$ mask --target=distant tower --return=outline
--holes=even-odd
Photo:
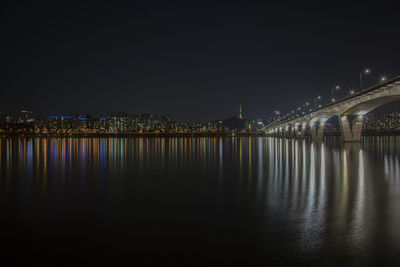
[[[239,115],[239,119],[243,119],[242,108],[240,103]]]

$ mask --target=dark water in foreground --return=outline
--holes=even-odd
[[[117,266],[178,264],[183,265],[315,265],[319,266],[368,265],[395,266],[400,264],[400,137],[367,139],[361,144],[315,144],[304,141],[291,141],[262,137],[242,138],[108,138],[0,139],[0,228],[2,263],[31,265],[50,264],[57,266],[96,265]]]

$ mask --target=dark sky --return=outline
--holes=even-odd
[[[132,1],[123,5],[111,0],[107,5],[98,1],[85,4],[59,1],[37,2],[2,1],[0,17],[1,25],[1,43],[0,110],[11,111],[29,109],[36,113],[46,114],[103,113],[118,111],[137,113],[145,112],[171,115],[178,120],[213,120],[235,115],[241,102],[246,118],[267,118],[274,109],[286,110],[301,104],[320,93],[327,99],[332,87],[339,82],[343,88],[359,87],[359,72],[365,67],[370,66],[374,73],[366,83],[374,83],[381,72],[391,76],[400,74],[400,6],[389,2],[322,1],[318,4],[298,1],[226,1],[222,2],[190,1],[179,2],[167,1]]]

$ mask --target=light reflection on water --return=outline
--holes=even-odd
[[[383,262],[390,265],[400,258],[400,194],[399,137],[364,138],[363,143],[330,145],[299,140],[287,140],[261,137],[219,138],[37,138],[1,139],[0,152],[1,233],[12,245],[10,251],[16,253],[18,240],[37,245],[39,249],[52,249],[49,243],[64,244],[67,237],[61,234],[66,227],[73,235],[72,240],[80,242],[82,231],[92,224],[97,226],[83,236],[97,251],[88,250],[95,255],[99,250],[105,252],[104,261],[121,257],[128,262],[140,259],[142,253],[164,255],[168,261],[177,261],[172,255],[178,248],[189,263],[193,257],[203,257],[205,261],[246,263],[303,264],[348,263],[362,265]],[[98,240],[99,235],[106,240],[123,239],[112,248]],[[148,242],[157,244],[148,249]]]

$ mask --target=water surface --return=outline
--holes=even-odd
[[[229,138],[40,138],[0,139],[0,219],[1,249],[8,261],[15,265],[26,264],[131,266],[135,264],[226,265],[307,265],[332,266],[355,265],[396,265],[400,259],[400,168],[399,159],[400,137],[367,138],[360,144],[340,144],[333,140],[326,144],[261,137]]]

